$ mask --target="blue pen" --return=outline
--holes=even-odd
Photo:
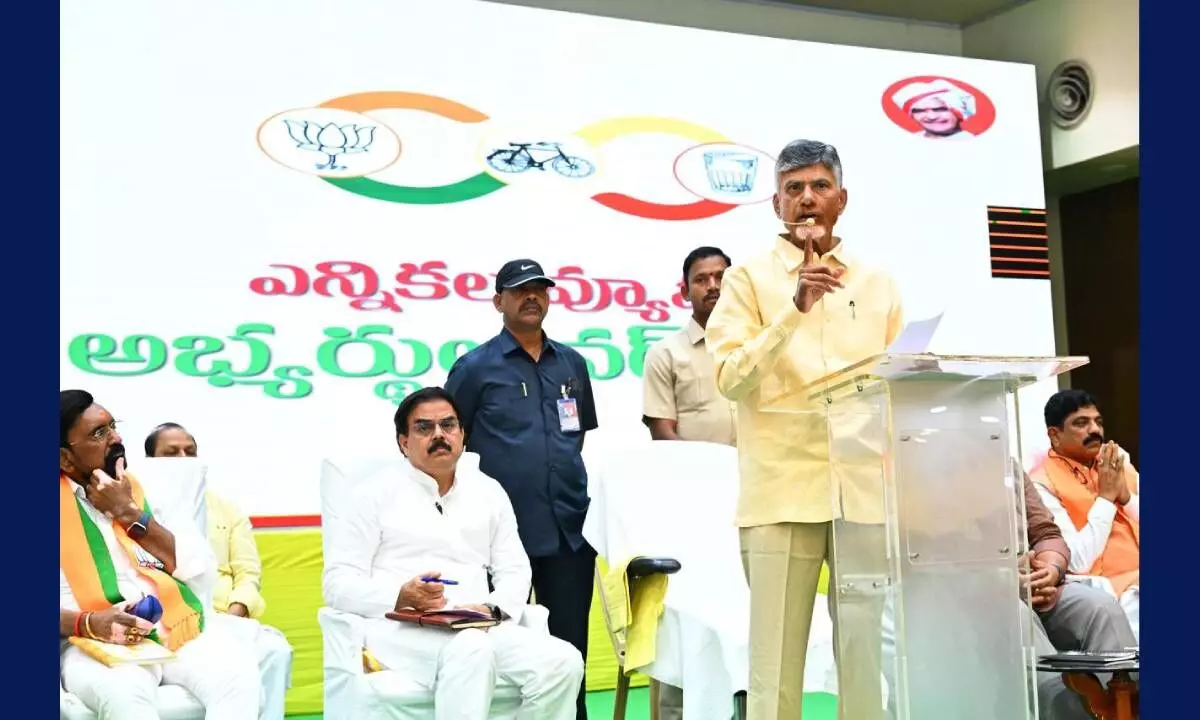
[[[444,585],[458,585],[457,581],[442,578],[426,577],[422,577],[420,581],[428,583],[431,582],[435,582],[440,583]]]

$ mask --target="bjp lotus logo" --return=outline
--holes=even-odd
[[[324,154],[327,160],[314,166],[318,170],[346,170],[346,166],[337,164],[337,158],[342,155],[366,152],[374,141],[375,126],[362,126],[351,123],[340,126],[331,121],[323,126],[307,120],[283,119],[284,123],[297,148]]]
[[[258,133],[259,145],[266,154],[279,163],[298,171],[333,178],[352,178],[376,173],[396,162],[401,150],[399,138],[387,126],[359,113],[332,108],[305,108],[293,110],[271,117],[260,126]]]

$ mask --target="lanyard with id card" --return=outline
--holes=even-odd
[[[568,397],[567,385],[561,385],[560,390],[562,397],[557,400],[557,404],[558,416],[560,424],[560,430],[564,432],[576,432],[580,431],[581,427],[580,419],[578,413],[577,399]]]

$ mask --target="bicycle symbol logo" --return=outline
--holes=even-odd
[[[495,149],[487,156],[486,161],[489,166],[500,172],[509,173],[522,173],[532,169],[545,171],[547,162],[557,174],[570,178],[586,178],[595,172],[595,165],[583,157],[565,155],[560,142],[544,142],[532,143],[509,143],[509,147]],[[535,158],[531,148],[537,151],[552,153],[540,161]]]
[[[517,183],[517,177],[564,177],[568,186],[585,189],[592,200],[614,211],[645,219],[672,221],[703,220],[729,212],[740,206],[765,201],[773,195],[773,156],[734,142],[715,130],[684,120],[653,116],[632,116],[596,121],[573,132],[543,134],[556,139],[531,142],[509,140],[521,130],[506,137],[492,137],[477,156],[482,170],[459,181],[435,186],[406,186],[371,178],[400,159],[401,139],[380,120],[366,112],[397,109],[423,111],[458,123],[475,124],[492,120],[488,115],[458,102],[429,94],[400,91],[376,91],[343,96],[309,107],[280,113],[264,121],[257,130],[260,149],[275,161],[292,169],[316,175],[330,185],[357,195],[386,202],[423,205],[457,203],[480,198]],[[692,200],[676,203],[651,201],[616,191],[595,192],[592,184],[607,181],[596,172],[603,146],[627,135],[667,135],[690,141],[691,145],[676,157],[672,171],[678,187]],[[325,161],[314,164],[314,153],[324,153]],[[368,127],[376,129],[372,138],[363,131]],[[292,123],[281,122],[285,114]]]

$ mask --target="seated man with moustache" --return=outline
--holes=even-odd
[[[216,571],[212,553],[190,517],[174,519],[145,495],[139,482],[126,469],[124,447],[113,416],[82,389],[60,392],[60,638],[81,637],[112,644],[160,643],[176,655],[172,661],[150,665],[119,664],[109,667],[66,641],[61,656],[61,685],[103,720],[159,720],[155,690],[161,683],[183,686],[204,705],[207,720],[257,720],[260,708],[260,681],[253,663],[230,638],[206,628],[206,611],[198,597],[204,597]],[[147,597],[155,598],[163,611],[155,624],[130,614],[133,605]]]
[[[366,649],[385,669],[398,670],[433,691],[435,720],[484,720],[488,715],[497,681],[517,685],[521,692],[520,720],[572,720],[576,714],[576,699],[583,676],[583,658],[570,643],[518,625],[530,595],[532,570],[518,534],[514,512],[505,490],[493,479],[467,463],[460,464],[465,438],[453,396],[440,387],[426,387],[404,398],[393,417],[398,447],[409,463],[382,469],[357,488],[348,515],[325,526],[327,545],[323,583],[325,602],[335,609],[367,618]],[[451,631],[385,619],[386,612],[409,608],[421,611],[457,608],[472,610],[502,621],[492,628]]]
[[[1083,390],[1070,389],[1058,392],[1047,401],[1044,413],[1051,448],[1036,464],[1030,475],[1037,485],[1041,499],[1052,513],[1071,550],[1070,573],[1099,577],[1125,611],[1135,635],[1140,633],[1140,478],[1127,453],[1112,441],[1105,442],[1104,423],[1095,397]]]
[[[260,593],[262,567],[249,518],[231,501],[209,490],[206,494],[208,537],[217,561],[217,575],[212,598],[213,609],[220,613],[228,628],[255,646],[264,692],[263,720],[279,720],[284,717],[286,693],[291,684],[291,670],[294,651],[283,634],[274,628],[257,622],[266,609],[266,604]],[[198,448],[195,438],[181,425],[169,422],[157,426],[145,440],[144,449],[147,457],[197,457]],[[235,616],[249,621],[232,620]]]

